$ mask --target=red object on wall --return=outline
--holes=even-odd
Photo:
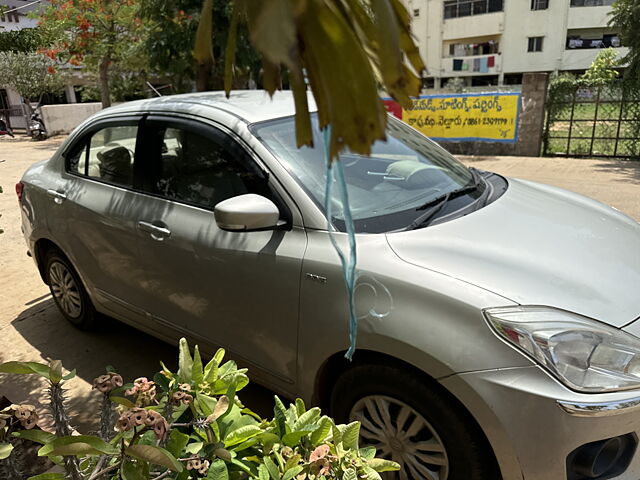
[[[488,59],[488,67],[494,67],[495,65],[495,57],[493,56],[489,56]]]
[[[402,109],[401,105],[393,100],[388,99],[384,99],[386,100],[383,100],[385,107],[388,112],[393,114],[396,118],[402,119]]]

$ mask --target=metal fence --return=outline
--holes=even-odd
[[[610,157],[640,159],[640,92],[626,89],[618,85],[604,87],[576,88],[550,99],[547,104],[547,115],[543,151],[546,156],[590,157]]]

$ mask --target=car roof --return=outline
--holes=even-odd
[[[237,90],[230,93],[231,97],[227,98],[225,92],[203,92],[159,97],[123,103],[102,111],[100,117],[121,113],[134,113],[152,111],[169,111],[185,113],[195,113],[199,115],[206,115],[206,111],[212,109],[222,110],[250,123],[289,116],[295,113],[294,99],[291,91],[276,91],[272,97],[263,90]],[[316,106],[312,95],[309,91],[308,96],[309,111],[316,111]]]

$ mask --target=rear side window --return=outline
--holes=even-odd
[[[138,127],[134,125],[123,125],[107,127],[96,131],[82,141],[70,154],[67,158],[67,171],[120,186],[131,187],[133,183],[133,165]]]
[[[170,199],[212,209],[218,203],[226,199],[243,194],[254,193],[269,197],[269,191],[266,180],[259,170],[250,168],[247,163],[251,160],[232,139],[205,135],[187,129],[156,125],[152,130],[151,136],[155,138],[160,151],[154,160],[153,169],[155,173],[152,181],[144,188],[151,193]]]

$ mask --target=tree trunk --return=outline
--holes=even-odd
[[[198,92],[207,91],[211,90],[211,77],[212,63],[208,62],[207,63],[198,65],[197,75],[196,80],[196,89]]]
[[[102,107],[106,108],[111,106],[110,90],[109,81],[109,70],[110,56],[106,55],[102,59],[99,66],[99,77],[101,96]]]

